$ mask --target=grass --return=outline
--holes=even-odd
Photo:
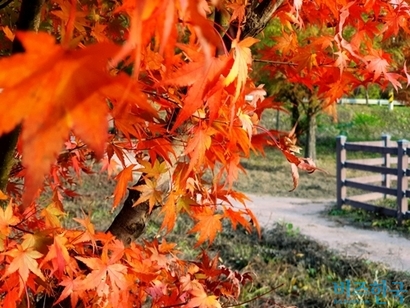
[[[406,238],[410,240],[410,220],[404,220],[400,226],[397,223],[396,218],[391,217],[387,217],[383,215],[376,213],[366,211],[361,209],[358,209],[348,206],[343,205],[341,210],[335,207],[331,208],[328,212],[323,213],[331,219],[336,219],[345,225],[350,225],[361,228],[377,230],[385,230],[397,233]],[[391,201],[380,200],[378,203],[379,206],[387,207],[391,207]]]
[[[325,115],[320,116],[318,122],[317,144],[318,156],[317,165],[321,168],[327,170],[328,174],[317,173],[309,174],[301,172],[298,189],[292,193],[287,190],[292,187],[289,166],[278,151],[271,150],[266,152],[266,158],[253,156],[243,162],[248,175],[242,175],[236,187],[241,190],[278,196],[297,197],[311,199],[335,199],[336,193],[335,158],[336,136],[340,134],[346,135],[350,141],[380,140],[382,134],[390,134],[393,140],[406,139],[407,128],[410,123],[410,109],[402,107],[389,112],[386,107],[370,106],[338,106],[338,123],[333,122],[331,118]],[[408,274],[400,274],[380,269],[377,265],[369,263],[362,263],[358,260],[345,260],[335,256],[329,257],[324,248],[318,249],[318,258],[322,262],[319,271],[317,267],[306,266],[310,259],[307,253],[299,253],[301,263],[297,263],[297,276],[287,276],[282,273],[281,277],[286,276],[288,283],[294,281],[292,288],[297,290],[302,297],[297,300],[290,296],[291,292],[278,291],[289,303],[295,303],[301,307],[334,307],[328,296],[333,295],[329,290],[329,286],[326,282],[326,275],[336,280],[351,279],[367,281],[372,281],[381,275],[390,278],[396,275],[404,275],[408,287],[409,278]],[[358,227],[389,230],[399,233],[404,236],[408,237],[410,233],[410,221],[405,221],[402,226],[398,227],[395,219],[344,206],[340,211],[333,209],[325,214],[331,218],[343,219],[344,224],[350,224]],[[300,237],[290,236],[286,229],[281,231],[286,237],[285,241],[297,238],[298,242],[293,242],[294,252],[307,246]],[[264,124],[271,128],[277,127],[274,115],[267,113],[262,120]],[[408,301],[403,306],[393,300],[386,303],[387,307],[409,307]],[[339,266],[340,262],[345,262],[355,269],[354,275],[350,276],[348,268]],[[387,201],[379,200],[376,204],[381,206],[390,207],[394,206],[388,198]],[[281,117],[279,127],[289,128],[287,117]],[[280,260],[287,270],[294,271],[295,262],[291,265],[284,260]],[[348,171],[347,177],[363,176],[367,173]],[[362,191],[349,189],[349,195],[363,193]],[[371,302],[365,307],[375,307],[379,305]],[[342,260],[328,265],[328,260]],[[348,307],[360,307],[364,305],[352,304]],[[312,294],[307,291],[314,290]]]
[[[370,263],[364,260],[343,258],[329,251],[323,246],[300,234],[299,230],[294,228],[291,223],[276,224],[271,230],[263,230],[261,239],[255,234],[247,234],[243,229],[233,230],[227,223],[224,227],[224,232],[219,235],[211,247],[202,246],[210,253],[219,254],[219,259],[226,265],[238,271],[252,273],[254,278],[253,283],[243,290],[240,302],[252,301],[240,307],[274,307],[274,304],[293,305],[300,307],[335,307],[334,302],[335,298],[344,298],[334,294],[334,283],[340,283],[346,280],[371,282],[384,280],[389,281],[402,281],[408,289],[410,282],[410,274],[402,273],[388,270],[382,266]],[[167,240],[177,242],[185,258],[192,258],[196,252],[192,248],[196,240],[194,236],[186,236],[186,232],[193,225],[186,219],[179,219],[177,229],[168,236]],[[154,219],[146,236],[151,237],[162,237],[159,231],[160,221]],[[390,307],[408,307],[410,303],[410,296],[406,297],[402,305],[394,298],[390,296],[383,300],[388,301]],[[377,307],[373,296],[367,296],[362,300],[368,300],[372,303],[365,307]],[[276,290],[261,297],[257,297],[272,289]],[[359,305],[350,307],[361,307]]]
[[[343,295],[335,295],[333,283],[347,280],[370,282],[384,280],[388,282],[397,281],[403,282],[407,291],[403,305],[391,296],[387,296],[385,307],[410,307],[410,274],[392,271],[380,265],[357,259],[348,259],[334,254],[321,245],[304,236],[289,223],[276,224],[271,230],[263,230],[261,239],[255,234],[247,234],[243,229],[233,230],[227,225],[211,247],[202,247],[214,255],[218,253],[222,263],[239,271],[252,272],[254,277],[253,283],[243,290],[240,301],[246,303],[240,307],[276,307],[294,305],[301,308],[350,307],[380,307],[373,296],[362,297],[362,301],[369,300],[368,304],[353,304],[347,305],[335,304],[334,299],[346,299]],[[242,160],[248,174],[242,174],[236,186],[237,189],[247,192],[285,197],[334,200],[336,192],[335,161],[335,137],[341,133],[347,134],[349,140],[359,140],[380,139],[381,133],[390,133],[393,139],[405,138],[405,134],[410,126],[410,108],[397,108],[392,112],[387,112],[387,107],[367,106],[338,106],[338,123],[334,123],[330,117],[323,115],[318,118],[318,155],[317,165],[328,173],[316,172],[312,174],[300,172],[299,187],[295,192],[289,192],[293,185],[289,166],[279,151],[269,149],[264,158],[252,155],[248,160]],[[83,212],[92,213],[91,217],[98,229],[106,229],[116,213],[111,213],[111,195],[114,183],[106,179],[104,175],[97,174],[90,177],[86,176],[78,188],[81,197],[68,202],[67,207],[70,216],[81,216]],[[341,219],[358,227],[374,228],[394,230],[405,234],[410,232],[410,224],[406,223],[401,229],[396,226],[394,220],[351,208],[345,207],[339,211],[333,209],[324,214],[331,219]],[[192,227],[192,222],[182,217],[178,221],[175,230],[167,236],[167,241],[177,242],[183,258],[191,259],[199,252],[193,248],[196,240],[194,235],[187,235],[187,231]],[[155,215],[147,228],[144,238],[163,237],[159,229],[161,218]],[[276,128],[276,113],[265,113],[263,121],[270,128]],[[280,115],[279,129],[289,129],[289,119],[284,115]],[[351,173],[347,176],[360,175]]]

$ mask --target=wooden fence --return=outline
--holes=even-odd
[[[410,218],[410,213],[408,210],[408,198],[410,198],[410,191],[408,188],[408,176],[410,176],[410,169],[408,169],[408,157],[410,154],[410,144],[405,140],[394,142],[390,140],[390,136],[387,135],[382,137],[382,141],[360,142],[346,142],[346,136],[337,136],[337,207],[340,208],[344,204],[363,209],[380,213],[397,218],[399,225],[403,221],[401,220]],[[388,196],[396,196],[396,209],[387,208],[370,204],[365,202],[381,198],[385,198]],[[347,160],[347,152],[379,153],[383,157],[362,159]],[[378,173],[374,175],[346,179],[346,173],[347,169],[350,169]],[[368,191],[369,193],[348,197],[347,192],[347,187]],[[396,187],[391,187],[392,183],[395,179],[397,183]]]

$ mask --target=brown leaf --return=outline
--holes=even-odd
[[[299,182],[299,177],[298,168],[295,163],[291,163],[291,171],[293,183],[293,188],[288,192],[290,192],[294,191],[297,187]]]

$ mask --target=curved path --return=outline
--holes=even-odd
[[[292,223],[294,228],[299,228],[300,233],[308,236],[344,256],[363,258],[374,262],[378,262],[383,264],[389,268],[400,271],[410,271],[410,240],[384,231],[367,230],[345,225],[341,223],[327,219],[321,214],[325,209],[334,202],[330,201],[313,201],[305,199],[291,198],[284,198],[269,196],[260,196],[248,194],[252,201],[248,203],[248,207],[253,211],[258,218],[261,226],[269,228],[270,225],[277,222],[285,222]]]
[[[252,201],[247,204],[253,211],[258,218],[261,226],[269,228],[269,226],[277,222],[288,222],[293,224],[294,228],[299,228],[301,233],[310,237],[322,244],[326,245],[331,249],[344,256],[363,258],[375,262],[379,262],[392,269],[400,271],[410,271],[410,240],[384,231],[367,230],[345,225],[325,218],[321,213],[334,201],[312,201],[307,199],[275,197],[266,195],[262,196],[247,194]],[[137,164],[134,154],[126,154],[127,164],[133,163]],[[118,158],[114,155],[113,159],[117,164],[121,164]]]

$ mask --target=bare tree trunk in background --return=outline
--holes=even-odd
[[[15,162],[14,159],[14,155],[17,142],[21,129],[21,125],[19,125],[11,131],[0,136],[0,190],[5,191],[7,187],[10,172]],[[40,23],[40,18],[41,8],[44,4],[46,0],[23,0],[21,6],[20,12],[15,29],[22,31],[38,31]],[[15,37],[12,47],[12,54],[24,52],[24,48],[18,39]]]
[[[317,124],[316,121],[317,113],[313,111],[310,108],[307,116],[308,126],[308,128],[306,134],[306,140],[305,155],[306,159],[308,157],[314,160],[316,160],[316,128]]]
[[[299,103],[295,100],[296,101],[292,102],[291,111],[291,126],[294,127],[297,125],[295,132],[296,138],[299,139],[299,138],[302,133],[299,120],[300,120]]]
[[[367,85],[365,88],[365,93],[366,105],[369,105],[369,93]]]

